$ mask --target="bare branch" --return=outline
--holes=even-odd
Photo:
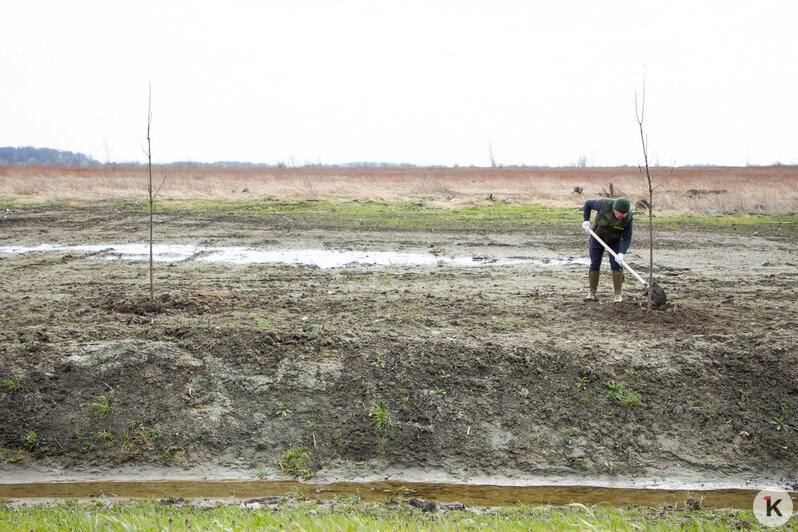
[[[167,175],[168,174],[164,173],[162,182],[161,183],[158,187],[153,196],[153,198],[157,197],[158,194],[160,190],[165,182]]]
[[[675,166],[675,160],[668,173],[654,188],[654,190],[656,190],[666,184],[669,180],[674,170]]]
[[[151,104],[151,82],[148,86],[148,111],[147,134],[147,139],[149,142],[150,138],[150,132],[152,119]]]
[[[635,108],[637,121],[641,129],[642,134],[642,127],[644,119],[645,105],[645,67],[644,69],[643,76],[642,99],[642,104],[638,113],[637,93],[635,90]]]
[[[672,174],[675,168],[675,161],[674,161],[665,179],[669,179]]]
[[[635,110],[637,123],[641,126],[642,126],[643,121],[639,108],[637,97],[637,93],[635,90],[635,96],[634,94],[635,102]]]

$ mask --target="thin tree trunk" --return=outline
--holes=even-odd
[[[653,216],[653,190],[650,176],[648,173],[648,166],[646,166],[647,177],[649,188],[649,235],[650,239],[649,254],[649,274],[648,278],[649,288],[649,295],[647,305],[649,312],[652,308],[653,290],[654,248]]]
[[[150,295],[149,297],[150,303],[154,303],[153,257],[153,201],[152,170],[151,143],[150,135],[151,121],[152,116],[151,111],[151,84],[149,88],[148,113],[147,140],[148,172],[149,215],[149,289]]]
[[[650,174],[647,153],[647,139],[644,133],[643,125],[645,106],[645,77],[643,83],[642,104],[638,112],[637,95],[635,93],[635,108],[641,139],[645,169],[645,177],[648,185],[649,197],[649,203],[648,207],[649,213],[649,235],[650,239],[649,246],[649,265],[647,309],[649,312],[652,308],[653,286],[653,275],[654,263],[653,259],[654,249],[653,220],[653,191],[652,180]],[[642,167],[640,172],[643,173]]]

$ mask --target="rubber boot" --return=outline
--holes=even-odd
[[[622,302],[622,286],[624,278],[623,270],[613,270],[612,275],[614,294],[613,302]]]
[[[589,270],[589,294],[585,297],[585,301],[596,301],[597,299],[596,295],[599,279],[600,272],[597,270]]]

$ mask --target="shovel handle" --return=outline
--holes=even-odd
[[[631,273],[632,273],[635,278],[647,288],[649,287],[649,283],[641,277],[623,260],[617,261],[617,255],[596,233],[591,229],[589,229],[589,234],[595,238],[607,251],[610,254],[616,259],[616,261],[620,264]]]

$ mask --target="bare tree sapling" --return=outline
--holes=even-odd
[[[654,186],[650,171],[648,155],[648,137],[644,132],[645,96],[645,78],[644,76],[641,102],[638,106],[637,92],[635,92],[635,108],[636,116],[639,127],[643,153],[643,161],[644,165],[639,167],[641,174],[645,179],[648,189],[648,203],[647,207],[649,216],[649,265],[648,286],[647,309],[651,311],[654,297],[654,290],[655,284],[653,280],[654,260],[654,235],[653,226],[654,192],[661,184]],[[673,167],[671,167],[668,178],[673,171]]]
[[[149,230],[149,300],[150,304],[154,304],[153,245],[153,204],[157,195],[164,183],[166,178],[165,173],[161,184],[156,191],[153,191],[152,170],[151,137],[150,133],[152,120],[151,104],[152,100],[151,95],[151,83],[149,86],[148,111],[147,134],[147,145],[146,154],[148,161],[147,167],[148,169],[148,190],[149,212],[148,228]]]

